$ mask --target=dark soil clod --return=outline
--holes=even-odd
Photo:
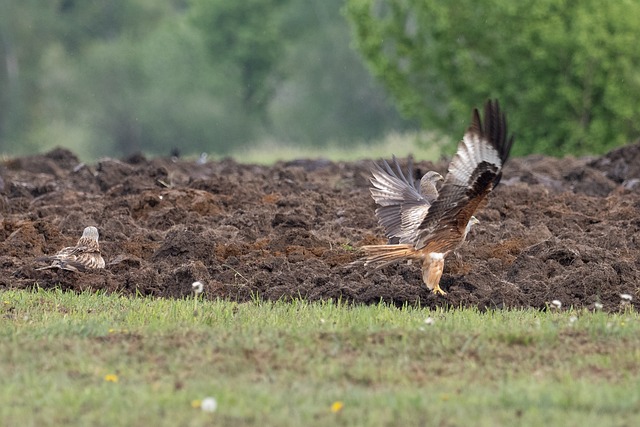
[[[74,154],[61,148],[42,155],[6,160],[0,167],[0,288],[58,287],[67,290],[101,289],[126,293],[180,298],[192,295],[192,283],[197,280],[205,283],[205,296],[244,301],[257,296],[268,299],[306,298],[310,300],[332,299],[369,304],[385,301],[391,304],[453,307],[470,306],[483,310],[523,307],[545,309],[552,300],[560,300],[564,307],[593,308],[595,303],[602,303],[608,311],[621,308],[620,294],[632,294],[634,305],[640,294],[640,143],[623,147],[597,159],[553,158],[538,156],[509,160],[501,184],[476,216],[481,219],[460,251],[461,259],[448,258],[442,282],[446,297],[433,296],[422,283],[418,265],[395,264],[369,274],[361,264],[350,265],[360,256],[358,246],[385,242],[381,229],[377,226],[367,180],[370,162],[336,163],[323,160],[286,162],[270,166],[243,165],[230,160],[202,164],[175,159],[147,159],[139,154],[123,161],[104,159],[94,165],[83,165]],[[99,229],[107,270],[78,273],[34,269],[34,259],[74,244],[85,226],[94,225]],[[419,162],[414,166],[422,172],[432,169],[445,173],[447,162]]]

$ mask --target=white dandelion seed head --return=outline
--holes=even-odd
[[[197,161],[195,162],[200,165],[207,163],[206,162],[208,157],[208,153],[204,152],[202,152],[199,157]]]
[[[595,309],[599,310],[603,308],[603,304],[602,304],[598,302],[594,303],[594,305]]]
[[[551,304],[557,308],[561,308],[562,304],[561,301],[560,301],[556,299],[551,302]]]
[[[632,297],[630,294],[620,294],[620,298],[623,300],[628,301],[632,301],[633,298]]]
[[[320,318],[320,323],[323,324],[327,321],[323,318]]]
[[[199,294],[203,292],[203,288],[204,286],[202,282],[198,281],[192,283],[192,287],[195,294]]]
[[[569,318],[569,322],[572,324],[574,323],[579,319],[576,316],[572,316]]]
[[[435,321],[434,320],[432,317],[428,317],[424,319],[424,323],[427,325],[431,325],[434,324]]]
[[[205,412],[215,412],[217,408],[217,402],[215,398],[211,397],[207,397],[202,400],[201,405],[201,410]]]

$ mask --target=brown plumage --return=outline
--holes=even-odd
[[[439,286],[446,256],[461,245],[474,221],[473,213],[499,183],[502,168],[508,157],[513,141],[513,136],[508,138],[506,116],[500,111],[498,100],[485,102],[483,120],[481,120],[479,111],[474,109],[471,124],[460,143],[456,154],[450,163],[448,173],[438,194],[419,225],[412,239],[404,244],[363,246],[366,255],[365,264],[379,267],[404,259],[413,259],[422,260],[422,270],[423,281],[434,293],[445,294]]]
[[[105,262],[101,255],[98,242],[99,235],[96,227],[91,226],[85,228],[82,235],[74,247],[66,247],[60,250],[56,255],[37,258],[37,261],[50,261],[51,265],[36,269],[39,270],[57,268],[72,271],[83,271],[87,269],[101,269],[105,267]]]
[[[421,178],[419,187],[413,178],[413,164],[409,162],[407,176],[402,171],[398,160],[394,155],[393,162],[397,171],[393,170],[387,161],[383,160],[383,167],[374,163],[371,172],[372,176],[370,180],[372,186],[370,190],[373,199],[379,206],[375,212],[378,222],[385,230],[385,234],[389,239],[389,243],[406,243],[413,242],[418,227],[424,219],[432,203],[438,196],[438,190],[435,183],[442,181],[443,177],[435,171],[429,171]]]

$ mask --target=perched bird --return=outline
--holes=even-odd
[[[66,247],[59,251],[56,255],[37,258],[38,261],[52,261],[51,265],[39,268],[37,270],[56,268],[72,271],[83,271],[87,269],[101,269],[105,267],[105,262],[101,255],[98,242],[99,234],[96,227],[90,226],[85,228],[82,235],[74,247]]]
[[[443,177],[435,171],[429,171],[421,178],[419,188],[413,177],[413,165],[410,161],[407,176],[402,171],[398,160],[394,155],[393,160],[397,173],[393,170],[387,161],[383,160],[383,167],[374,163],[371,171],[372,177],[370,181],[372,185],[370,191],[373,199],[379,206],[375,212],[378,222],[384,227],[386,235],[389,239],[389,243],[411,243],[414,239],[417,228],[424,219],[432,203],[438,196],[437,182],[443,181]]]
[[[479,111],[474,109],[471,124],[458,146],[457,152],[450,163],[447,175],[435,199],[429,207],[427,213],[415,229],[414,233],[399,244],[383,245],[369,245],[362,248],[366,252],[365,266],[371,265],[378,268],[397,261],[408,259],[422,260],[422,277],[427,287],[437,294],[445,295],[439,284],[443,271],[445,257],[458,248],[464,241],[470,228],[478,220],[472,215],[500,180],[502,168],[508,157],[513,141],[513,136],[508,137],[506,117],[500,110],[498,100],[485,102],[483,120],[481,120]]]

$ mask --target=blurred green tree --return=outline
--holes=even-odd
[[[273,133],[281,140],[312,145],[323,145],[330,141],[346,145],[369,139],[379,138],[391,129],[400,130],[415,127],[414,123],[402,119],[383,87],[368,71],[357,53],[350,43],[350,29],[342,10],[345,0],[327,0],[320,2],[292,1],[284,14],[283,29],[294,42],[287,44],[285,54],[279,64],[284,77],[278,87],[269,111],[273,124]]]
[[[597,153],[628,142],[640,134],[640,51],[637,47],[640,2],[630,1],[615,2],[556,0],[527,0],[515,2],[508,0],[461,0],[454,2],[443,0],[348,0],[346,10],[351,22],[357,45],[375,75],[381,79],[395,98],[401,111],[408,116],[420,118],[422,125],[457,137],[468,121],[471,106],[480,106],[486,97],[497,97],[508,110],[511,128],[517,133],[516,154],[541,152],[555,155]]]
[[[303,0],[250,0],[236,3],[217,0],[116,0],[110,1],[54,0],[44,3],[34,0],[0,2],[0,152],[14,155],[49,149],[57,145],[68,147],[86,159],[101,156],[122,156],[136,151],[165,155],[178,147],[183,154],[207,152],[226,153],[243,145],[263,140],[315,144],[338,140],[348,143],[381,136],[392,129],[407,126],[350,45],[348,23],[340,12],[345,0],[328,0],[311,4]]]
[[[43,71],[40,66],[40,58],[47,47],[55,26],[53,15],[55,8],[54,2],[43,4],[34,0],[0,2],[0,150],[4,152],[11,151],[23,152],[31,148],[17,137],[21,132],[33,125],[38,113],[38,106],[29,100],[39,99],[41,89],[38,84],[38,77]]]
[[[193,0],[191,10],[192,19],[196,26],[201,29],[212,60],[219,66],[225,67],[228,77],[237,77],[240,83],[242,102],[247,113],[258,116],[264,123],[268,123],[267,107],[275,91],[275,85],[278,80],[278,64],[283,54],[286,40],[282,31],[281,18],[283,9],[290,0],[250,0],[238,1],[216,0]]]
[[[123,36],[108,42],[93,42],[78,59],[67,56],[65,60],[56,60],[50,68],[54,70],[57,63],[63,69],[53,74],[48,92],[44,103],[50,117],[56,117],[67,125],[56,132],[61,137],[77,125],[85,127],[87,132],[79,135],[80,141],[68,145],[90,157],[124,155],[139,151],[156,154],[167,155],[175,149],[184,154],[206,151],[225,153],[233,146],[252,139],[252,128],[244,125],[248,119],[239,102],[234,104],[234,95],[239,90],[210,65],[205,47],[199,35],[184,18],[168,20],[140,39]]]

